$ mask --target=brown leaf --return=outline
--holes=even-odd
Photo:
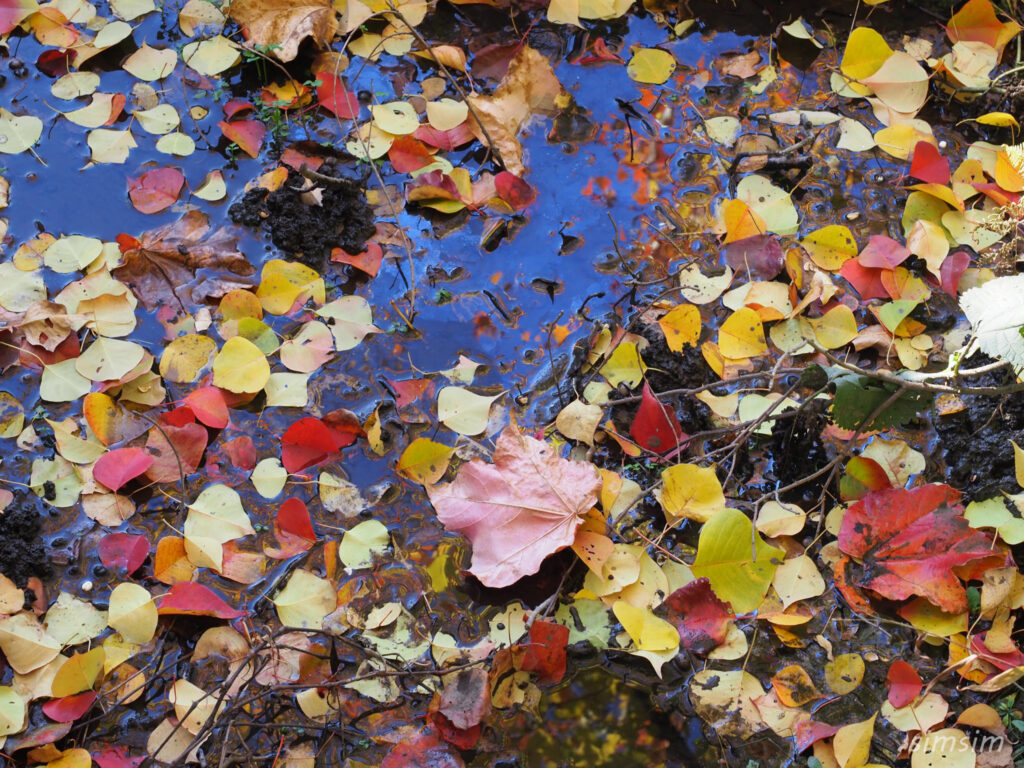
[[[113,271],[114,276],[129,286],[147,310],[152,311],[163,305],[188,309],[189,305],[198,306],[209,296],[217,297],[235,288],[249,288],[251,283],[222,275],[197,279],[196,271],[203,269],[244,277],[254,273],[255,269],[236,248],[234,237],[221,228],[211,233],[208,218],[203,212],[192,210],[177,221],[146,232],[123,253],[123,264]]]
[[[721,75],[731,75],[743,78],[753,77],[761,68],[759,65],[761,57],[760,51],[752,51],[748,53],[721,57],[718,68]]]
[[[522,148],[516,136],[534,113],[549,115],[556,111],[558,98],[564,91],[546,57],[534,49],[524,46],[513,59],[503,79],[491,96],[469,96],[468,102],[472,108],[468,122],[475,136],[486,145],[489,137],[507,170],[522,178],[526,171],[522,161]]]
[[[325,48],[333,38],[339,27],[331,0],[233,0],[228,11],[229,16],[243,26],[246,42],[251,46],[269,46],[269,53],[284,63],[296,59],[300,43],[307,37],[311,37],[318,47]]]
[[[481,668],[472,668],[459,671],[445,686],[441,699],[440,712],[446,716],[456,728],[463,730],[478,724],[490,711],[491,705],[490,692],[488,686],[489,677],[487,671]]]

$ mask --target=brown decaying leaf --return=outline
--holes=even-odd
[[[330,0],[233,0],[228,11],[229,16],[243,26],[247,44],[251,47],[268,45],[270,54],[284,62],[289,62],[296,58],[300,44],[308,36],[320,47],[326,47],[337,33],[338,24],[334,8]]]
[[[491,465],[476,458],[460,469],[455,481],[445,485],[428,487],[428,494],[441,522],[448,530],[463,533],[474,546],[470,572],[488,587],[508,586],[524,576],[536,573],[545,557],[572,544],[583,515],[596,504],[601,485],[600,475],[592,464],[561,459],[550,445],[522,434],[513,423],[498,438]]]
[[[143,233],[134,246],[123,252],[123,265],[112,271],[116,278],[129,285],[139,300],[148,311],[154,311],[161,306],[182,306],[193,309],[210,296],[220,296],[235,288],[251,288],[251,282],[235,279],[253,274],[255,269],[237,248],[234,237],[221,228],[210,233],[209,219],[202,211],[193,210],[188,212],[177,221]],[[195,284],[196,272],[201,269],[230,273],[233,277],[221,276]]]
[[[470,95],[467,102],[472,107],[468,121],[475,136],[486,145],[489,137],[506,169],[521,178],[527,173],[522,160],[522,148],[517,138],[518,132],[534,113],[549,115],[555,112],[557,99],[564,91],[547,59],[535,49],[525,45],[511,61],[507,72],[491,96]]]

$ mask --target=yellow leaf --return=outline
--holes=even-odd
[[[757,356],[767,351],[767,347],[762,323],[756,311],[747,307],[743,307],[732,314],[719,328],[718,348],[723,357],[731,359],[739,359]]]
[[[0,737],[7,736],[21,731],[24,726],[27,713],[27,701],[17,692],[9,686],[0,686]]]
[[[1024,451],[1016,442],[1011,440],[1013,446],[1014,456],[1015,477],[1019,485],[1024,486]]]
[[[976,118],[976,122],[987,125],[999,127],[1008,127],[1019,128],[1020,124],[1014,116],[1005,112],[990,112]]]
[[[487,427],[491,405],[501,394],[490,396],[479,395],[461,387],[447,386],[438,391],[437,404],[438,419],[447,427],[461,434],[468,435],[476,435],[482,433]]]
[[[686,345],[695,346],[699,339],[701,328],[701,317],[698,308],[691,304],[682,304],[675,307],[659,319],[658,323],[665,336],[667,344],[672,351],[681,353]]]
[[[834,307],[820,318],[808,319],[814,331],[817,342],[826,349],[834,349],[844,346],[854,340],[858,334],[857,322],[851,309],[841,304]]]
[[[702,669],[694,675],[689,687],[689,696],[697,714],[721,737],[743,741],[749,739],[765,726],[755,703],[764,693],[760,683],[750,672],[739,669],[728,670]]]
[[[605,364],[601,367],[601,373],[614,388],[625,382],[631,389],[639,385],[647,368],[640,356],[637,346],[634,342],[621,342],[616,347]]]
[[[778,564],[782,562],[784,555],[783,550],[767,545],[754,530],[751,521],[739,510],[725,508],[705,523],[700,533],[697,555],[692,570],[695,577],[708,577],[713,590],[719,598],[730,603],[737,614],[744,614],[754,610],[759,606],[768,590]]]
[[[105,649],[101,646],[84,653],[76,653],[59,668],[53,679],[51,686],[52,696],[59,698],[72,695],[92,689],[103,667],[105,656]]]
[[[652,84],[662,84],[669,79],[676,68],[676,60],[669,52],[655,48],[639,48],[633,54],[627,66],[627,73],[630,78],[637,82]]]
[[[726,231],[726,236],[723,242],[727,243],[766,233],[767,229],[764,219],[749,206],[744,200],[734,199],[724,202],[722,209],[722,216]]]
[[[110,595],[109,602],[108,623],[128,641],[143,644],[148,643],[155,635],[158,619],[157,608],[149,592],[141,585],[125,582],[116,586]]]
[[[655,616],[651,610],[636,607],[620,599],[612,605],[614,614],[639,650],[660,652],[677,649],[679,644],[678,630],[670,623]]]
[[[377,520],[367,520],[346,531],[339,546],[338,552],[341,560],[346,567],[352,569],[369,567],[373,564],[374,554],[384,552],[390,544],[390,537],[386,527]]]
[[[945,728],[925,734],[916,744],[911,754],[911,768],[932,768],[932,766],[941,766],[945,768],[974,768],[977,763],[977,757],[970,738],[964,731],[954,728]]]
[[[208,336],[197,334],[189,334],[176,338],[165,347],[160,359],[159,369],[161,376],[173,383],[189,383],[194,382],[216,352],[216,343]]]
[[[263,352],[251,342],[241,337],[233,337],[226,342],[213,361],[214,385],[235,393],[255,394],[264,388],[270,378],[270,366]]]
[[[597,405],[584,403],[582,400],[576,399],[563,408],[556,417],[555,423],[556,427],[561,434],[570,439],[579,441],[592,446],[594,435],[603,415],[603,410]]]
[[[840,70],[849,80],[860,81],[877,72],[885,61],[892,55],[893,51],[879,33],[868,27],[858,27],[850,34],[840,65]],[[870,88],[853,82],[851,88],[862,95],[871,94]]]
[[[323,304],[326,299],[323,279],[316,271],[299,262],[286,261],[278,259],[272,259],[265,264],[261,273],[261,281],[256,293],[265,311],[271,314],[282,315],[287,314],[298,301],[304,302],[310,298],[318,305]]]
[[[713,467],[702,467],[690,464],[678,464],[663,470],[662,475],[663,487],[654,493],[670,521],[673,525],[683,519],[692,519],[703,523],[725,508],[725,499],[722,487]]]
[[[317,576],[307,570],[299,569],[292,574],[284,588],[273,600],[281,623],[285,626],[320,629],[325,616],[334,611],[337,606],[337,595],[330,582]]]
[[[447,471],[454,448],[433,441],[427,438],[418,438],[406,447],[398,461],[396,470],[400,474],[416,482],[426,485],[436,484]]]
[[[816,265],[825,270],[835,272],[840,268],[844,262],[858,255],[858,248],[852,232],[844,225],[830,225],[810,233],[801,240],[801,244]]]
[[[867,762],[874,731],[874,724],[878,714],[864,721],[844,726],[836,733],[833,739],[833,747],[837,763],[840,768],[862,768]]]
[[[762,534],[768,537],[774,537],[782,535],[795,535],[803,529],[806,519],[806,513],[796,505],[781,503],[770,499],[762,505],[757,513],[755,525]]]
[[[844,695],[853,691],[861,684],[865,671],[865,664],[863,658],[857,653],[847,653],[835,657],[833,661],[829,662],[825,665],[825,677],[828,687],[834,692],[840,695]]]
[[[0,620],[0,648],[12,669],[19,674],[26,674],[47,664],[57,656],[60,650],[60,644],[45,631],[35,616],[23,612]]]

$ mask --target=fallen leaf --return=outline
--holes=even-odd
[[[545,557],[572,544],[584,513],[596,504],[601,485],[600,476],[591,464],[564,460],[547,444],[522,434],[515,425],[509,425],[498,437],[491,465],[476,458],[460,469],[454,482],[441,486],[427,486],[428,495],[442,523],[449,530],[462,533],[469,539],[473,549],[471,572],[485,585],[493,587],[506,586],[538,571]]]
[[[242,26],[246,41],[250,46],[263,51],[283,62],[289,62],[295,59],[302,41],[309,37],[319,49],[327,47],[339,28],[335,11],[329,0],[234,0],[228,9],[228,15]]]

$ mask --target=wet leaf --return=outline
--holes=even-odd
[[[663,84],[671,77],[677,66],[675,58],[669,52],[654,48],[640,48],[635,50],[627,66],[627,73],[632,80],[643,83],[654,84]]]
[[[725,508],[726,501],[714,467],[704,467],[688,464],[678,464],[663,470],[662,475],[662,488],[654,492],[670,523],[676,524],[687,518],[703,523]]]

